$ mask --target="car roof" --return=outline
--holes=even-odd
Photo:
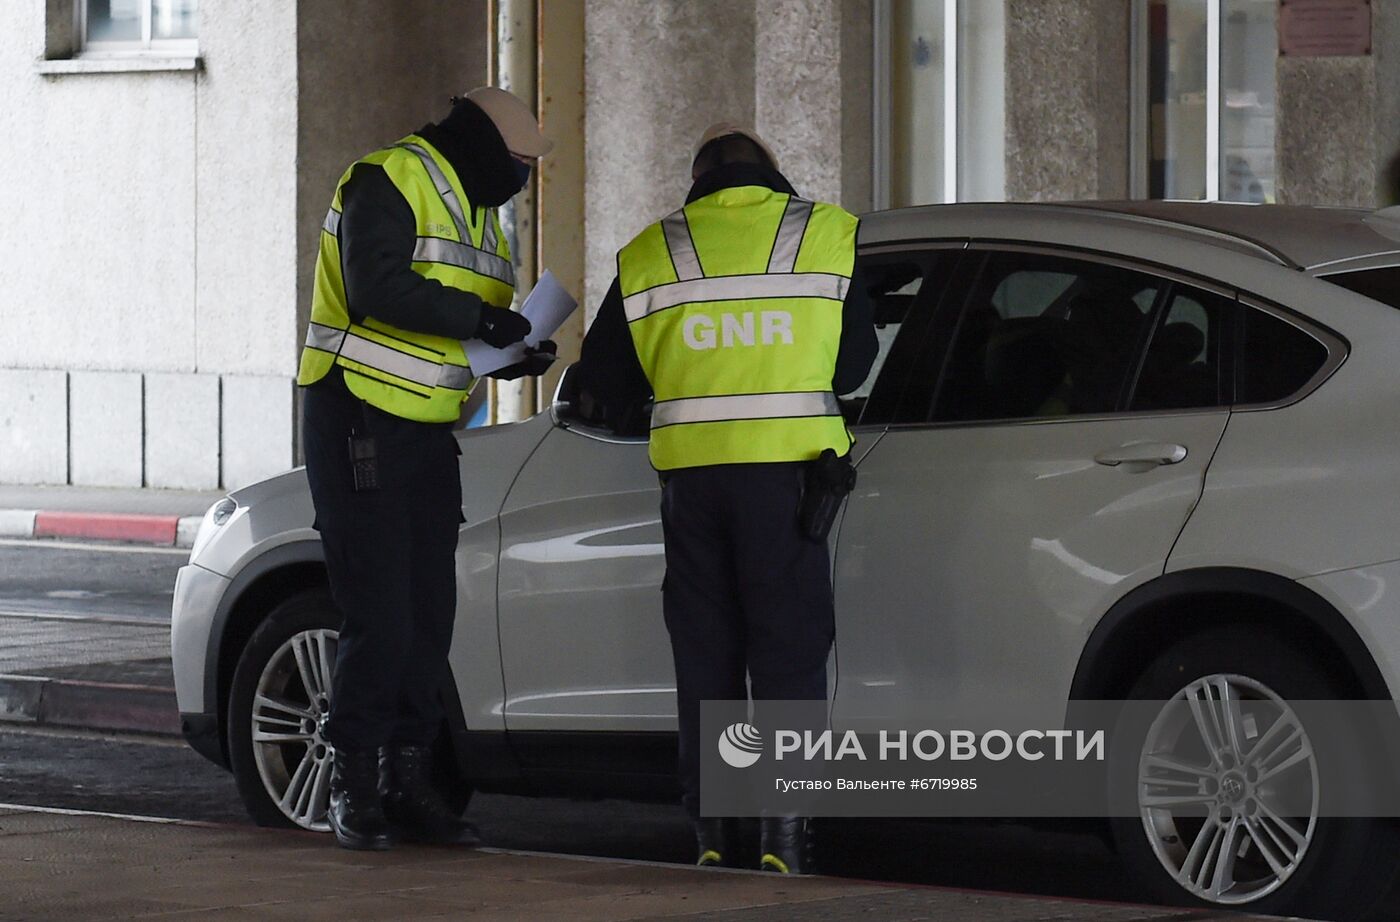
[[[868,214],[863,222],[862,243],[937,237],[978,236],[987,232],[986,220],[978,220],[978,233],[958,233],[958,224],[970,218],[1003,219],[1010,223],[1029,221],[1045,224],[1077,225],[1085,221],[1132,224],[1138,230],[1158,229],[1176,236],[1197,236],[1290,267],[1315,270],[1345,262],[1393,254],[1400,263],[1400,207],[1373,211],[1362,209],[1288,205],[1262,205],[1214,202],[1145,200],[1141,201],[1095,201],[1044,203],[987,203],[923,206]]]

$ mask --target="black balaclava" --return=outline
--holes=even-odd
[[[477,207],[498,207],[504,204],[524,186],[517,169],[518,163],[511,155],[496,126],[480,107],[467,99],[457,99],[449,115],[437,123],[425,126],[418,133],[438,150],[452,165],[472,206]]]

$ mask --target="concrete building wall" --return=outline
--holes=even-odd
[[[755,127],[774,149],[783,171],[800,193],[819,200],[834,201],[840,198],[842,181],[841,135],[842,129],[842,0],[757,0],[753,42],[755,50]]]
[[[309,309],[319,226],[337,177],[351,160],[441,115],[451,94],[487,81],[488,0],[201,0],[200,68],[80,73],[84,68],[35,64],[72,51],[71,0],[0,3],[0,73],[8,92],[0,114],[0,160],[24,180],[0,186],[0,324],[21,334],[0,337],[0,481],[232,488],[283,469],[297,458],[296,362]],[[862,212],[871,206],[874,84],[872,0],[589,0],[552,0],[545,27],[578,32],[567,68],[540,78],[545,121],[568,122],[567,157],[544,172],[545,186],[567,182],[583,188],[543,205],[548,221],[574,223],[541,231],[542,249],[583,254],[550,257],[577,279],[589,319],[615,273],[614,254],[633,234],[683,201],[694,139],[720,118],[751,124],[768,138],[800,191]],[[1008,199],[1120,198],[1128,195],[1130,6],[1122,0],[984,0],[1005,4],[1005,179]],[[1400,0],[1376,2],[1373,54],[1356,58],[1280,59],[1278,66],[1277,157],[1280,201],[1364,205],[1400,201]]]
[[[294,233],[297,152],[293,143],[297,120],[297,5],[280,0],[223,0],[200,5],[199,43],[205,69],[197,85],[196,151],[198,198],[195,225],[198,231],[195,369],[207,373],[269,375],[294,373],[294,318],[285,306],[295,284],[295,255],[288,243]]]
[[[296,458],[294,379],[307,310],[318,229],[339,172],[356,156],[414,129],[445,111],[449,96],[486,81],[485,2],[334,0],[205,0],[200,4],[199,69],[77,72],[82,64],[35,64],[72,52],[71,0],[0,4],[0,73],[9,94],[0,114],[0,160],[24,179],[1,187],[0,323],[25,335],[0,336],[0,398],[12,406],[0,416],[0,481],[196,488],[237,487],[285,470]]]
[[[1378,168],[1376,204],[1380,206],[1400,205],[1400,3],[1390,2],[1373,5],[1373,54],[1377,71],[1375,140]]]
[[[1350,57],[1279,57],[1277,64],[1277,126],[1275,143],[1279,202],[1286,204],[1338,205],[1370,208],[1400,204],[1400,4],[1393,0],[1380,0],[1372,4],[1373,23],[1371,55]]]
[[[1128,87],[1129,34],[1128,5],[1118,0],[1007,0],[1006,144],[1006,198],[1025,201],[1127,197]]]
[[[47,28],[45,3],[0,3],[0,78],[5,84],[5,102],[0,107],[0,161],[9,166],[10,181],[0,184],[0,286],[6,335],[0,337],[0,369],[189,369],[195,361],[195,80],[192,72],[40,75],[34,63],[45,56]]]
[[[1376,134],[1376,71],[1373,57],[1301,58],[1280,57],[1278,65],[1278,109],[1276,145],[1279,201],[1284,204],[1319,204],[1370,207],[1375,203],[1378,171],[1377,152],[1371,140]]]
[[[275,302],[291,279],[274,246],[292,224],[287,199],[295,156],[273,140],[295,114],[286,101],[296,73],[285,65],[296,31],[279,0],[202,3],[201,56],[208,69],[152,69],[153,61],[107,63],[93,73],[61,60],[74,46],[71,2],[11,3],[0,9],[0,74],[7,86],[7,104],[0,112],[0,158],[22,182],[6,183],[0,201],[7,218],[0,227],[0,322],[22,334],[0,337],[0,366],[7,389],[20,399],[0,423],[0,482],[213,487],[220,482],[221,377],[285,367],[286,361],[267,361],[263,346],[278,336]],[[152,423],[166,418],[170,393],[185,401],[175,410],[208,423],[159,430]]]
[[[869,209],[871,196],[872,96],[872,5],[870,0],[757,0],[755,7],[755,127],[775,150],[783,171],[802,195],[840,204],[855,212]]]
[[[774,148],[783,170],[802,194],[840,203],[855,211],[868,210],[871,200],[872,0],[662,0],[644,5],[627,0],[595,0],[586,6],[585,93],[587,142],[585,156],[587,251],[584,301],[589,321],[615,275],[615,252],[649,223],[680,206],[691,183],[689,168],[695,140],[710,123],[725,119],[754,126]]]
[[[638,3],[633,0],[595,0],[587,5],[585,58],[587,147],[585,153],[587,252],[584,303],[590,320],[615,275],[615,253],[646,225],[681,205],[691,182],[689,170],[693,143],[710,123],[723,119],[755,123],[754,0],[713,0],[703,3],[675,0]]]
[[[447,113],[450,98],[487,82],[488,25],[485,0],[444,3],[440,0],[301,0],[296,4],[298,77],[294,124],[287,126],[296,140],[295,200],[296,280],[295,313],[284,312],[287,322],[297,324],[282,345],[294,364],[309,314],[315,263],[321,225],[340,175],[356,158],[392,142]]]

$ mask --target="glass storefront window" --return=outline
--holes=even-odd
[[[1149,198],[1198,199],[1206,197],[1207,4],[1206,0],[1152,0],[1148,6],[1149,182]]]
[[[1005,4],[976,0],[876,0],[877,72],[882,80],[877,121],[877,205],[885,207],[1004,198]]]
[[[1276,44],[1276,0],[1141,0],[1139,26],[1145,34],[1136,45],[1146,59],[1145,184],[1137,193],[1152,198],[1265,202],[1274,200],[1274,111]]]
[[[1220,200],[1242,202],[1275,202],[1275,76],[1277,53],[1277,0],[1224,0],[1221,40],[1221,80],[1222,98],[1220,135],[1221,147]]]
[[[1005,143],[1006,3],[986,3],[982,0],[964,0],[958,4],[957,17],[961,52],[958,62],[958,159],[958,201],[999,201],[1005,198]]]
[[[889,28],[889,189],[890,205],[897,206],[946,201],[945,167],[947,161],[944,138],[950,119],[947,111],[949,78],[946,54],[946,4],[952,0],[896,0],[890,3]]]

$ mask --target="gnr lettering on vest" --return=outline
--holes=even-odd
[[[696,314],[686,318],[683,324],[682,333],[685,344],[693,350],[700,351],[721,347],[752,346],[756,345],[755,312],[745,312],[741,314],[721,313],[718,322],[708,315]],[[791,313],[786,311],[758,311],[757,332],[763,346],[783,343],[789,345],[794,343]]]

